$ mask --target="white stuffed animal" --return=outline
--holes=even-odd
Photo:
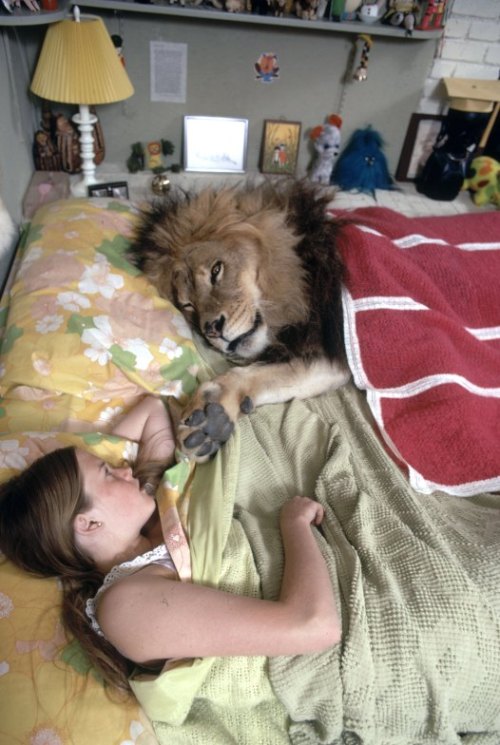
[[[326,124],[314,127],[309,136],[313,141],[316,152],[316,156],[310,174],[311,181],[323,184],[329,184],[331,175],[335,161],[339,154],[341,141],[341,134],[340,130],[342,123],[342,119],[339,115],[333,114],[329,116]]]

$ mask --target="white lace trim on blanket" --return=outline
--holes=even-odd
[[[92,628],[99,636],[104,636],[96,618],[96,611],[97,601],[101,593],[107,589],[114,583],[120,579],[136,572],[146,566],[155,563],[160,564],[166,568],[175,570],[175,566],[172,560],[169,552],[165,544],[161,544],[150,551],[136,557],[132,560],[120,564],[113,567],[109,573],[105,576],[103,583],[93,598],[89,598],[86,603],[86,614],[89,619]]]

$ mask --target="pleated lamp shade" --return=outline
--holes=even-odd
[[[82,16],[80,20],[68,19],[55,23],[48,28],[34,75],[31,84],[31,91],[43,99],[60,103],[93,105],[112,103],[126,99],[132,95],[134,90],[102,19],[92,16]]]

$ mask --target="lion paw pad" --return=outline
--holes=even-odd
[[[181,426],[181,435],[183,434],[182,430],[191,430],[182,440],[183,449],[196,460],[203,461],[214,455],[229,438],[235,426],[228,416],[222,405],[213,402],[208,404],[203,409],[196,409],[186,419]]]

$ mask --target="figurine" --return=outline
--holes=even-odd
[[[462,190],[468,190],[475,205],[480,206],[486,205],[491,203],[500,208],[500,163],[491,157],[485,156],[478,156],[471,161],[467,171],[467,176],[464,181],[462,186]]]
[[[144,150],[142,144],[139,142],[132,144],[131,148],[132,152],[126,163],[129,173],[136,173],[139,171],[144,169]]]
[[[411,36],[415,26],[416,14],[420,8],[418,3],[413,0],[389,0],[387,10],[382,18],[382,23],[388,24],[397,27],[404,27],[406,36]]]
[[[163,169],[162,150],[161,141],[153,141],[146,144],[147,158],[147,168],[155,172],[159,169]]]
[[[444,14],[446,6],[446,0],[428,0],[421,20],[417,27],[420,30],[438,29],[444,27]]]
[[[328,123],[314,128],[310,133],[310,137],[313,141],[315,150],[317,154],[310,175],[311,181],[323,184],[329,184],[334,164],[340,150],[341,138],[340,130],[342,123],[342,118],[335,114],[328,116]]]
[[[384,15],[386,0],[364,0],[357,12],[359,20],[367,24],[376,22]]]
[[[235,13],[239,13],[247,11],[246,3],[245,0],[225,0],[225,4],[224,7],[227,12]]]
[[[41,171],[57,171],[61,170],[61,159],[49,132],[43,129],[36,131],[33,150],[35,169]]]
[[[392,190],[396,188],[388,170],[387,161],[383,150],[384,142],[380,134],[370,126],[363,129],[355,130],[345,149],[339,157],[332,174],[331,183],[339,186],[344,191],[355,191],[370,194],[375,197],[376,189]]]
[[[319,12],[319,7],[320,3],[319,0],[296,0],[295,5],[295,13],[297,17],[306,20],[314,20],[318,18]]]
[[[55,117],[55,137],[56,147],[61,159],[61,170],[73,174],[79,172],[81,168],[80,147],[78,134],[76,130],[66,117],[60,114]]]
[[[279,17],[289,16],[292,12],[293,6],[293,0],[273,0],[272,4],[274,16]]]

